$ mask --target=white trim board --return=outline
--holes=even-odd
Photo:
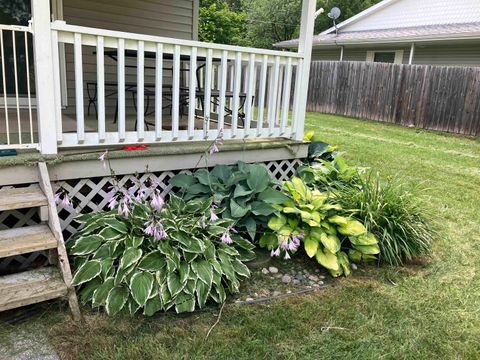
[[[335,31],[335,28],[340,29],[361,19],[362,19],[367,16],[382,9],[387,6],[399,0],[383,0],[377,4],[372,6],[352,17],[338,24],[337,27],[332,27],[320,33],[321,34],[327,34],[331,33]]]

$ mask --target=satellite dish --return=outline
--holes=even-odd
[[[341,15],[341,10],[337,7],[333,7],[330,12],[327,14],[329,18],[333,19],[334,21],[338,19]]]

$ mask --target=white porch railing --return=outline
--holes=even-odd
[[[51,22],[49,0],[31,1],[33,21],[30,27],[2,28],[0,34],[7,30],[24,33],[25,48],[28,52],[28,33],[33,33],[33,45],[35,77],[35,98],[31,96],[30,79],[27,79],[28,139],[23,139],[24,125],[20,119],[21,101],[18,90],[17,67],[14,72],[15,98],[8,98],[3,75],[3,103],[7,120],[6,143],[0,147],[37,147],[43,154],[55,154],[59,147],[69,147],[207,140],[215,139],[221,131],[224,139],[286,137],[302,140],[303,132],[316,0],[303,0],[299,53],[275,51],[206,43],[69,25],[61,21]],[[11,104],[16,113],[19,137],[15,143],[8,117]]]
[[[75,97],[75,111],[76,131],[67,133],[62,130],[63,119],[57,106],[57,139],[59,146],[73,146],[106,144],[145,143],[214,139],[222,129],[224,139],[279,137],[291,137],[296,128],[295,117],[291,117],[292,74],[298,74],[303,58],[300,54],[206,43],[68,25],[57,21],[52,24],[52,41],[73,46],[74,87]],[[106,119],[106,84],[116,89],[113,98],[117,99],[115,129],[112,129],[112,119]],[[96,109],[96,124],[89,123],[90,131],[86,131],[85,100]],[[145,97],[154,98],[152,119],[148,121],[145,116]],[[96,62],[93,77],[89,68],[89,80],[85,80],[85,69],[88,56]],[[133,116],[128,116],[129,99],[131,94],[135,99]],[[110,71],[113,63],[117,73],[106,74],[105,60],[109,61]],[[85,84],[95,89],[86,95]],[[61,68],[56,60],[57,73]],[[133,82],[126,80],[133,77]],[[153,82],[148,84],[147,78]],[[93,100],[91,92],[95,93]]]
[[[33,66],[31,46],[32,40],[31,28],[26,26],[10,25],[0,25],[0,87],[0,104],[0,149],[17,148],[37,148],[36,129],[36,115],[33,109],[35,102],[34,88],[32,84],[34,80]]]

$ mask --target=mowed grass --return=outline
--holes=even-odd
[[[120,317],[111,319],[101,314],[86,313],[87,323],[78,327],[66,319],[66,312],[50,312],[36,321],[46,321],[51,327],[49,333],[51,341],[62,357],[76,359],[373,359],[478,359],[480,355],[480,144],[477,140],[333,116],[309,114],[306,127],[321,135],[326,142],[338,145],[350,163],[375,168],[386,177],[400,178],[409,185],[424,188],[422,200],[432,216],[437,232],[434,255],[403,268],[366,268],[347,279],[335,280],[334,285],[323,292],[255,305],[226,304],[220,321],[207,340],[205,335],[217,319],[218,311],[197,313],[186,316],[158,316],[152,319]],[[34,329],[35,321],[23,325]]]

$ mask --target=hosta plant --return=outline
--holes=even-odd
[[[254,240],[258,228],[267,224],[269,217],[277,212],[275,205],[283,203],[287,199],[285,195],[274,189],[275,183],[263,165],[239,162],[236,166],[217,165],[210,173],[207,169],[199,169],[192,175],[180,174],[171,179],[171,185],[181,188],[181,195],[185,200],[196,199],[208,199],[213,197],[214,204],[213,217],[217,216],[224,219],[231,219],[235,221],[237,230],[246,233]]]
[[[375,236],[368,232],[363,224],[351,217],[352,212],[344,209],[331,197],[326,193],[309,189],[300,178],[294,176],[292,180],[284,183],[284,189],[290,198],[281,207],[281,213],[271,218],[267,225],[273,232],[264,234],[260,241],[260,245],[268,248],[272,252],[272,256],[284,256],[287,260],[302,244],[309,258],[315,257],[318,263],[325,268],[335,277],[343,274],[347,277],[350,273],[350,259],[357,262],[364,260],[374,260],[380,251]]]
[[[203,308],[208,302],[223,303],[228,292],[233,293],[238,292],[241,279],[249,277],[250,273],[244,262],[254,259],[253,245],[234,232],[233,221],[226,219],[211,221],[211,199],[186,201],[173,196],[165,205],[159,198],[149,201],[129,199],[127,212],[115,210],[82,215],[77,220],[83,225],[70,244],[69,251],[74,260],[75,272],[72,284],[80,288],[80,298],[83,303],[91,302],[93,307],[105,307],[107,314],[116,314],[123,310],[132,314],[141,313],[147,316],[174,308],[179,313],[193,311],[196,307]]]

